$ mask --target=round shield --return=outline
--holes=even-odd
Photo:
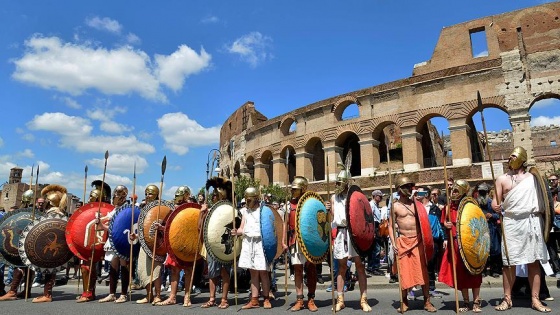
[[[55,272],[61,269],[74,256],[66,242],[65,235],[67,224],[67,217],[58,215],[49,215],[47,216],[42,216],[31,223],[23,230],[19,243],[19,254],[24,264],[38,271],[45,272]]]
[[[66,227],[66,241],[71,251],[79,258],[86,261],[92,260],[96,262],[104,259],[104,252],[103,248],[108,236],[106,231],[96,224],[96,217],[104,218],[115,207],[107,203],[99,202],[93,202],[84,205],[76,210],[71,216]],[[107,222],[101,222],[106,224]]]
[[[134,205],[134,210],[131,205],[127,204],[117,208],[110,221],[109,228],[109,240],[111,245],[115,250],[118,256],[123,259],[128,260],[130,259],[131,245],[132,243],[132,251],[133,257],[138,255],[140,248],[140,244],[138,238],[135,238],[134,241],[130,241],[129,235],[132,234],[138,235],[138,220],[140,213],[140,208]],[[132,227],[132,233],[131,230],[131,225]]]
[[[457,215],[457,238],[459,246],[459,251],[465,266],[470,273],[474,275],[480,274],[483,270],[490,253],[490,236],[487,221],[485,215],[474,199],[470,197],[465,197],[460,202]]]
[[[32,208],[26,208],[7,212],[0,220],[0,257],[6,263],[15,267],[23,267],[25,266],[22,261],[19,254],[19,242],[21,233],[32,221],[33,212]],[[35,218],[38,218],[43,214],[40,212],[35,210]]]
[[[317,264],[325,260],[329,247],[330,223],[327,219],[327,211],[322,199],[317,193],[308,191],[301,196],[298,202],[296,210],[296,219],[295,232],[298,243],[304,255],[308,261]]]
[[[138,221],[138,228],[140,243],[143,249],[149,257],[153,258],[154,244],[156,244],[155,248],[155,260],[159,262],[164,262],[167,251],[164,244],[164,231],[158,230],[154,223],[158,223],[163,225],[169,215],[175,208],[174,204],[171,202],[163,200],[157,200],[149,203],[141,209],[141,212]]]
[[[241,251],[242,237],[233,237],[230,233],[233,227],[233,218],[235,214],[235,227],[239,228],[241,221],[237,211],[233,207],[232,203],[228,201],[219,201],[212,206],[204,222],[204,241],[207,253],[211,255],[215,260],[223,264],[230,264],[233,260],[235,251],[235,257],[238,257]]]
[[[531,166],[528,171],[534,176],[537,193],[539,210],[543,213],[542,217],[544,222],[543,230],[543,234],[545,242],[547,242],[552,228],[552,224],[555,216],[554,205],[554,200],[553,200],[549,185],[541,175],[536,167]]]
[[[260,209],[260,223],[262,238],[263,249],[267,263],[272,263],[274,259],[279,256],[278,251],[280,247],[280,254],[282,247],[282,238],[283,228],[282,219],[276,210],[271,209],[268,205],[263,205]]]
[[[375,227],[374,217],[371,206],[367,198],[358,186],[353,185],[349,188],[346,206],[346,211],[347,225],[351,242],[354,248],[359,255],[363,257],[368,255],[374,247]]]
[[[187,263],[195,261],[195,256],[201,257],[200,252],[203,247],[203,243],[198,228],[200,216],[200,205],[195,203],[187,203],[180,206],[170,214],[166,222],[164,235],[165,245],[172,260],[181,266],[185,267]]]
[[[424,206],[421,202],[415,200],[414,205],[416,212],[422,238],[422,243],[424,246],[424,253],[426,258],[426,262],[430,261],[434,254],[434,244],[431,226],[429,219],[428,214]]]

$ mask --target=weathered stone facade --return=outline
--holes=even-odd
[[[481,171],[487,164],[479,136],[471,118],[478,110],[477,91],[482,95],[482,108],[496,107],[507,113],[513,130],[512,145],[526,148],[532,162],[541,157],[533,148],[541,147],[530,127],[529,109],[537,101],[548,98],[560,98],[560,3],[556,2],[498,15],[491,16],[443,28],[431,59],[414,66],[411,77],[332,97],[294,110],[269,120],[257,111],[252,102],[246,103],[228,118],[222,127],[220,145],[221,156],[220,167],[229,175],[235,167],[235,174],[248,174],[257,178],[265,185],[270,183],[287,184],[296,175],[302,175],[313,181],[313,190],[325,192],[326,175],[332,180],[337,174],[336,162],[343,162],[351,149],[353,154],[351,174],[364,190],[388,187],[387,169],[394,173],[408,172],[419,182],[427,184],[442,182],[443,148],[438,144],[443,142],[428,122],[433,117],[444,117],[449,123],[450,136],[444,147],[451,152],[448,163],[450,175],[475,181],[489,178]],[[487,56],[472,56],[471,33],[485,32],[488,50]],[[343,112],[352,103],[358,106],[360,116],[343,120]],[[231,140],[236,148],[231,155]],[[387,163],[387,148],[391,164]]]

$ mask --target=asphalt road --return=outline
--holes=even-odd
[[[261,308],[253,310],[240,310],[241,305],[247,302],[248,292],[241,292],[238,296],[239,306],[235,306],[234,296],[230,294],[230,309],[222,310],[215,308],[203,309],[199,306],[209,298],[208,292],[204,292],[197,296],[192,296],[193,307],[187,308],[182,306],[184,291],[179,294],[177,305],[156,307],[149,305],[140,305],[130,302],[120,304],[91,302],[80,304],[76,303],[77,287],[73,285],[55,286],[54,295],[54,301],[50,303],[37,304],[31,303],[31,298],[27,301],[21,300],[0,302],[0,314],[25,314],[58,315],[71,314],[75,315],[96,314],[183,314],[232,314],[239,313],[262,314],[286,314],[290,306],[295,300],[295,292],[289,292],[287,304],[284,298],[284,292],[277,293],[278,298],[272,302],[273,306],[272,310],[265,310]],[[507,312],[499,312],[494,310],[502,295],[502,288],[483,288],[481,293],[483,300],[483,314],[537,314],[530,306],[530,299],[526,298],[514,299],[514,308]],[[373,309],[372,314],[397,314],[396,309],[399,304],[398,290],[385,288],[381,289],[370,289],[368,291],[369,302]],[[437,314],[455,314],[454,290],[450,289],[442,289],[442,298],[432,298],[433,303],[438,310]],[[346,292],[346,308],[339,314],[358,314],[362,312],[359,306],[359,291]],[[331,294],[323,290],[318,290],[316,299],[319,310],[318,314],[326,314],[331,312]],[[552,314],[560,314],[560,289],[549,285],[551,296],[556,297],[554,301],[546,302],[553,310]],[[411,310],[406,314],[428,314],[422,310],[423,304],[421,297],[414,301],[410,301]],[[108,292],[108,286],[99,285],[97,289],[98,297],[104,297]],[[132,296],[135,301],[142,297],[143,291],[135,291]],[[42,292],[42,288],[33,288],[32,297],[38,296]],[[308,310],[303,310],[298,314],[310,314]]]

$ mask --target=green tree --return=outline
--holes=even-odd
[[[239,203],[243,197],[245,190],[249,187],[260,187],[260,181],[250,177],[249,176],[241,175],[235,179],[234,187],[235,199],[235,204]]]
[[[262,188],[261,191],[264,194],[268,194],[269,192],[272,196],[272,201],[282,202],[286,200],[286,197],[289,197],[289,191],[287,191],[285,187],[282,187],[277,184],[273,184]]]

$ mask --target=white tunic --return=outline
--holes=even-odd
[[[256,209],[248,209],[243,214],[243,219],[245,220],[243,232],[243,236],[241,252],[239,260],[239,268],[267,271],[268,267],[266,261],[263,248],[260,224],[260,206]]]

